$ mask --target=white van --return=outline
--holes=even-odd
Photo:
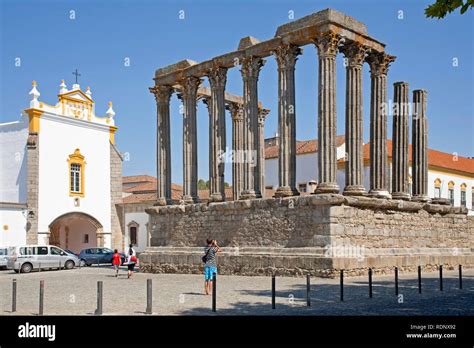
[[[77,256],[68,253],[56,246],[32,245],[22,246],[10,247],[8,251],[7,264],[7,268],[13,270],[18,273],[28,273],[33,270],[56,269],[72,269],[81,262]]]

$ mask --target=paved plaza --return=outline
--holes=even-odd
[[[463,273],[463,289],[459,290],[458,271],[444,271],[443,292],[439,290],[438,272],[423,273],[422,294],[418,293],[417,274],[400,274],[399,287],[399,297],[395,296],[393,276],[374,275],[373,298],[368,297],[367,277],[344,278],[344,303],[339,300],[339,279],[312,278],[311,293],[311,307],[306,307],[306,279],[294,277],[276,277],[276,310],[271,309],[271,277],[219,276],[218,280],[217,315],[474,315],[474,270],[465,269]],[[106,266],[101,268],[93,267],[70,270],[38,272],[27,274],[16,274],[11,271],[0,271],[1,315],[11,315],[12,280],[17,278],[17,311],[13,314],[24,315],[37,315],[39,304],[39,288],[40,280],[44,280],[45,287],[44,304],[44,315],[92,315],[96,308],[97,281],[103,281],[104,297],[103,309],[104,315],[143,315],[146,308],[146,279],[153,279],[153,312],[157,315],[216,315],[211,310],[211,296],[203,295],[203,276],[186,274],[160,274],[136,273],[131,280],[127,278],[125,269],[121,270],[120,276],[116,279],[111,268]]]

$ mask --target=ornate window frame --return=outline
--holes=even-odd
[[[434,181],[434,194],[435,198],[441,198],[441,186],[442,182],[440,178],[436,178]]]
[[[81,154],[80,149],[76,148],[73,154],[69,155],[68,161],[68,176],[69,192],[69,196],[74,197],[74,196],[85,197],[85,166],[86,164],[85,157]],[[72,186],[71,167],[73,164],[80,165],[80,191],[78,192],[72,191]]]
[[[454,181],[450,180],[448,184],[448,199],[450,199],[451,204],[454,205],[454,195],[455,185]]]

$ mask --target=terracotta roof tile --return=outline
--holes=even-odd
[[[428,165],[446,169],[451,170],[455,170],[467,173],[467,174],[474,175],[474,159],[458,156],[457,157],[452,154],[439,151],[438,150],[428,149]],[[364,160],[370,161],[370,143],[366,143],[363,147]],[[387,146],[388,158],[392,158],[392,140],[387,140]],[[411,163],[412,157],[412,147],[413,146],[409,145],[409,160]],[[340,162],[344,162],[343,160]]]
[[[318,142],[317,138],[312,140],[298,141],[296,143],[296,151],[297,155],[312,153],[318,152]],[[265,159],[278,158],[279,154],[279,145],[270,145],[265,147]],[[345,143],[345,135],[340,135],[336,137],[336,146],[338,147]]]
[[[157,181],[153,182],[147,182],[140,184],[127,188],[124,189],[123,192],[132,193],[140,193],[153,192],[157,190]],[[172,190],[182,190],[182,186],[172,183]]]
[[[131,183],[150,182],[156,182],[157,180],[155,177],[147,175],[137,175],[133,176],[123,176],[122,181],[125,184]]]

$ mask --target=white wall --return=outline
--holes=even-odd
[[[27,118],[21,118],[19,121],[0,124],[0,202],[26,203],[27,197],[26,181],[27,179],[27,169],[26,146],[28,134],[28,122]]]
[[[26,212],[24,208],[10,208],[0,207],[0,246],[18,246],[16,245],[26,244]]]
[[[465,183],[467,185],[466,192],[466,205],[468,209],[472,209],[472,188],[474,185],[474,179],[470,179],[459,175],[453,174],[444,173],[439,171],[430,170],[428,174],[428,193],[429,197],[433,198],[435,194],[435,181],[438,177],[441,181],[441,198],[449,198],[448,187],[448,183],[453,180],[454,184],[454,206],[461,206],[461,184]]]
[[[110,127],[68,117],[43,114],[40,119],[39,146],[39,173],[38,232],[43,233],[48,231],[48,226],[58,217],[69,212],[81,212],[91,215],[103,225],[103,233],[111,232],[110,169],[110,157],[109,128]],[[74,202],[74,197],[69,196],[69,170],[68,163],[69,155],[73,154],[76,148],[80,149],[81,154],[85,156],[85,170],[84,174],[85,196],[80,198],[80,207],[75,207]]]
[[[148,244],[148,240],[147,225],[149,219],[149,215],[143,211],[137,211],[135,212],[126,212],[125,215],[125,247],[127,248],[130,243],[129,228],[130,223],[133,221],[138,224],[137,239],[138,245],[133,248],[138,252],[144,251]]]

